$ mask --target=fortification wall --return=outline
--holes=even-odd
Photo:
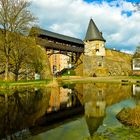
[[[131,68],[132,56],[128,54],[117,51],[112,50],[108,49],[106,49],[106,55],[104,56],[88,56],[84,55],[83,58],[83,76],[125,76],[130,74],[131,72]]]
[[[84,71],[83,66],[83,59],[84,55],[82,53],[76,64],[77,65],[75,71],[77,76],[83,76],[83,69]]]

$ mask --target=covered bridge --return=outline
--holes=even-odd
[[[30,36],[32,36],[36,37],[36,42],[37,44],[45,47],[47,51],[47,49],[49,49],[61,51],[64,51],[78,53],[83,53],[84,51],[84,42],[81,40],[77,38],[71,37],[64,35],[56,33],[50,31],[35,27],[32,27],[32,28],[30,32]]]

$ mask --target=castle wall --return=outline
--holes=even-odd
[[[107,74],[112,75],[119,75],[126,76],[131,74],[132,70],[132,55],[117,51],[108,49],[106,49],[106,67],[109,71],[109,73]]]
[[[112,50],[108,49],[105,49],[105,52],[106,56],[101,56],[91,55],[93,56],[84,55],[83,60],[83,76],[125,76],[130,74],[131,72],[131,66],[132,56],[128,54]]]
[[[77,66],[75,70],[77,76],[83,76],[83,69],[84,71],[83,66],[83,59],[84,55],[82,53],[78,60],[76,64]]]

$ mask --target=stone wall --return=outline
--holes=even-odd
[[[83,76],[125,76],[130,74],[131,72],[132,67],[131,64],[132,60],[132,56],[128,54],[113,50],[107,49],[106,50],[106,55],[104,56],[88,56],[84,55],[83,58]]]
[[[132,75],[135,76],[140,76],[140,70],[133,70]]]
[[[103,41],[96,40],[98,41],[89,41],[85,42],[85,55],[92,56],[94,55],[99,56],[105,56],[105,42]]]
[[[76,64],[76,68],[75,71],[77,76],[83,76],[83,59],[84,55],[82,53],[78,60]]]

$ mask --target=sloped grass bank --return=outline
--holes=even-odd
[[[124,127],[119,128],[121,127],[115,128],[108,128],[105,132],[101,133],[95,133],[92,137],[84,139],[87,140],[140,140],[140,134],[139,136],[140,128],[136,128],[126,127],[122,126]]]
[[[34,85],[43,84],[47,84],[51,81],[53,81],[51,79],[48,79],[44,80],[38,80],[24,81],[13,82],[9,82],[5,81],[7,82],[3,81],[0,81],[0,87],[7,86],[23,86]]]
[[[125,108],[118,113],[117,116],[118,120],[121,120],[119,121],[125,125],[136,127],[140,127],[140,105],[138,105],[134,108]]]

